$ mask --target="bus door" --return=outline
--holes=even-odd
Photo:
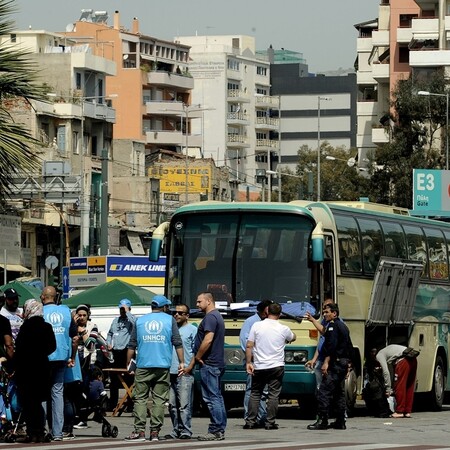
[[[375,275],[371,296],[366,327],[370,327],[370,332],[366,333],[366,350],[375,347],[379,348],[394,343],[408,345],[409,328],[413,323],[413,311],[421,274],[423,270],[423,263],[419,261],[407,261],[395,258],[381,257]]]

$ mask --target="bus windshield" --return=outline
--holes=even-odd
[[[314,224],[310,219],[302,215],[274,214],[263,212],[234,211],[213,214],[207,213],[182,213],[174,217],[171,223],[168,242],[169,250],[167,294],[176,303],[185,303],[194,309],[198,293],[206,291],[213,292],[217,302],[225,302],[228,306],[234,303],[257,302],[267,298],[282,303],[308,302],[317,309],[318,288],[317,283],[318,276],[309,259],[310,239]]]

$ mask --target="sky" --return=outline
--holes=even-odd
[[[17,11],[12,18],[16,21],[17,29],[23,30],[28,28],[52,31],[64,31],[67,25],[79,19],[82,9],[92,9],[96,11],[107,11],[109,15],[108,23],[112,26],[114,10],[120,11],[122,26],[130,30],[133,17],[139,18],[141,33],[162,39],[171,40],[178,36],[242,34],[255,36],[257,50],[267,49],[271,44],[275,49],[283,48],[303,53],[311,73],[353,67],[356,56],[356,45],[357,31],[354,27],[355,24],[377,18],[380,0],[280,0],[276,1],[258,0],[159,0],[15,0]]]

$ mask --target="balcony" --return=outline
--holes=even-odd
[[[375,48],[377,46],[380,47],[388,47],[390,43],[389,40],[389,30],[384,30],[382,31],[373,31],[372,34],[372,44]]]
[[[274,149],[278,149],[279,145],[279,141],[277,140],[263,139],[257,139],[256,144],[256,151],[260,151]]]
[[[435,67],[446,66],[450,65],[450,50],[416,50],[414,51],[410,51],[410,60],[409,65],[412,67]]]
[[[361,102],[357,102],[357,116],[375,116],[378,106],[378,102],[372,101],[359,101]]]
[[[116,113],[115,109],[110,107],[103,103],[96,103],[84,100],[83,105],[79,104],[63,102],[61,103],[56,102],[51,104],[46,104],[52,106],[44,108],[42,112],[50,113],[50,108],[55,115],[68,118],[76,118],[81,119],[82,115],[86,118],[101,120],[111,123],[115,123],[116,119]],[[42,101],[40,104],[44,104]]]
[[[267,117],[257,117],[256,119],[255,128],[259,129],[268,130],[278,130],[279,124],[279,119],[275,118]]]
[[[375,128],[372,128],[372,141],[374,144],[378,144],[389,143],[389,129],[384,127],[379,127]]]
[[[444,28],[445,26],[445,31],[447,34],[446,39],[449,40],[449,36],[448,35],[450,31],[450,15],[446,15],[445,17]]]
[[[409,28],[397,28],[397,42],[403,44],[408,44],[411,42],[413,34],[412,32],[412,28],[408,27]]]
[[[242,102],[249,103],[250,101],[250,97],[248,93],[244,91],[237,89],[229,89],[227,92],[227,101],[229,102],[238,103]]]
[[[179,131],[159,130],[145,130],[146,138],[146,143],[150,144],[169,145],[186,146],[186,136]],[[187,135],[187,143],[189,147],[202,147],[202,136],[197,134],[193,135]]]
[[[372,75],[375,80],[379,82],[384,82],[389,81],[390,71],[390,64],[376,64],[376,63],[372,65]]]
[[[75,52],[70,54],[71,64],[73,68],[79,68],[87,70],[90,70],[112,76],[116,76],[116,63],[108,59],[101,57],[90,54],[92,53]]]
[[[227,124],[232,125],[250,125],[249,116],[247,113],[239,112],[229,112],[227,115]]]
[[[414,48],[414,46],[428,40],[433,40],[437,41],[439,38],[439,18],[416,18],[412,20],[412,37],[410,45],[410,48]]]
[[[272,108],[279,109],[279,96],[275,96],[257,95],[259,94],[255,95],[255,103],[257,107],[260,106],[267,106]]]
[[[371,37],[369,38],[358,38],[357,41],[357,51],[358,53],[363,52],[369,52],[371,51],[373,46],[372,42],[372,38]]]
[[[146,114],[156,115],[154,114],[161,115],[166,115],[179,116],[184,115],[183,103],[175,101],[150,101],[145,103],[146,109]]]
[[[194,87],[194,80],[192,77],[180,75],[179,74],[163,71],[150,71],[147,76],[147,80],[148,84],[181,89],[186,90],[192,90]]]
[[[248,137],[244,135],[236,134],[228,134],[227,143],[227,147],[230,148],[236,148],[249,147]]]
[[[372,71],[370,70],[368,71],[358,71],[357,74],[357,84],[360,85],[376,85],[376,81],[374,79],[372,75]]]
[[[148,131],[144,134],[146,134],[146,143],[150,144],[169,145],[176,145],[180,146],[184,144],[184,138],[183,134],[178,131],[173,131],[155,130],[153,131]]]

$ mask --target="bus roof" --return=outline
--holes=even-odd
[[[362,201],[330,201],[320,202],[305,200],[295,200],[288,203],[268,202],[233,202],[211,201],[192,203],[181,207],[176,210],[175,214],[181,213],[210,212],[248,211],[273,212],[278,212],[302,214],[307,216],[314,221],[322,220],[325,225],[331,218],[332,213],[329,208],[337,210],[347,211],[354,209],[363,214],[372,214],[385,217],[394,216],[400,216],[412,222],[432,224],[448,228],[448,223],[434,219],[421,217],[411,216],[408,209],[404,208]]]
[[[292,203],[264,202],[233,202],[211,201],[192,203],[181,207],[176,210],[174,214],[183,213],[187,213],[209,211],[215,211],[219,212],[224,211],[232,211],[236,210],[245,211],[277,211],[308,214],[308,216],[312,217],[311,212],[304,205]]]

